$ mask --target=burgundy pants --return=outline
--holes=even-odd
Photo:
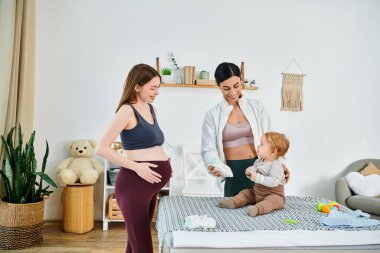
[[[150,226],[154,211],[157,199],[157,194],[170,179],[172,171],[169,161],[146,161],[158,165],[157,168],[150,168],[162,176],[161,182],[152,184],[139,177],[134,171],[125,168],[121,168],[116,179],[115,186],[115,193],[117,202],[122,212],[125,222],[128,237],[126,253],[152,253],[153,251],[152,240]]]

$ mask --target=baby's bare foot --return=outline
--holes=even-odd
[[[249,207],[248,208],[248,214],[253,217],[257,216],[259,213],[259,211],[257,207],[255,206],[251,206]]]

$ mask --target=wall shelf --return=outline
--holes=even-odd
[[[187,84],[162,84],[159,86],[164,87],[171,87],[188,88],[218,88],[218,86],[216,85],[205,85]],[[259,88],[255,86],[253,87],[243,87],[243,90],[256,90]]]
[[[214,84],[207,85],[185,84],[167,84],[162,83],[161,86],[162,87],[171,87],[190,88],[218,88],[218,86]],[[245,80],[244,77],[245,74],[244,69],[244,62],[241,62],[241,68],[240,66],[241,72],[241,80]],[[160,74],[160,62],[159,57],[156,57],[156,69]],[[256,86],[250,87],[252,86],[247,87],[243,86],[243,90],[256,90],[259,88]]]

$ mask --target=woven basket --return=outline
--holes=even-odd
[[[110,221],[115,220],[124,220],[124,218],[120,209],[117,203],[114,192],[109,196],[108,201],[108,217]],[[157,212],[157,210],[159,198],[157,196],[157,199],[153,216],[152,221],[153,223],[156,222]]]
[[[117,203],[114,192],[113,194],[110,195],[108,199],[108,216],[109,220],[124,220],[123,216],[122,215],[121,211]]]
[[[42,231],[43,233],[44,215],[44,201],[27,204],[14,204],[0,201],[0,249],[19,249],[36,246],[42,242],[43,238]]]

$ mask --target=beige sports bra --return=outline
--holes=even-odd
[[[250,145],[250,144],[254,145],[254,140],[251,128],[248,122],[244,123],[227,123],[222,133],[223,143],[223,147],[234,147],[239,146]]]

